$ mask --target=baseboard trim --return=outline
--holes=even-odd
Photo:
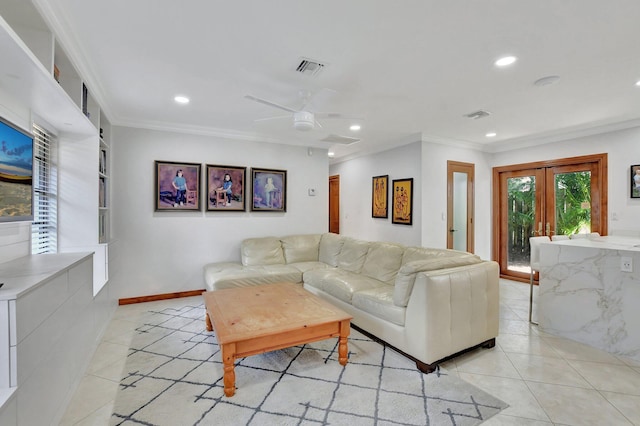
[[[201,295],[206,290],[204,289],[200,290],[195,290],[179,292],[161,294],[146,296],[142,296],[129,298],[119,299],[118,304],[121,305],[125,305],[139,303],[179,298],[197,296]]]

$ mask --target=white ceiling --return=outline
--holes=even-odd
[[[640,0],[411,0],[393,1],[371,0],[235,0],[35,0],[41,9],[54,15],[50,22],[114,124],[178,130],[236,138],[330,148],[338,160],[416,140],[482,145],[481,150],[494,151],[581,134],[640,125],[640,54]],[[307,132],[294,131],[291,120],[253,121],[287,113],[244,98],[248,94],[298,109],[301,89],[316,94],[308,108],[313,111],[336,112],[363,119],[358,134],[347,129],[353,120],[320,120],[324,127]],[[321,61],[327,65],[316,77],[294,72],[302,57]],[[360,142],[347,146],[319,141],[330,133],[360,138]],[[509,68],[496,68],[494,60],[509,53],[520,59]],[[552,75],[561,76],[557,84],[538,87],[533,84],[539,78]],[[480,109],[493,113],[488,118],[472,120],[463,116]],[[188,105],[177,105],[172,99],[179,93],[192,99]],[[484,135],[491,131],[498,133],[494,139]]]

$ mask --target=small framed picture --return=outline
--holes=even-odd
[[[286,192],[287,184],[287,171],[283,170],[251,168],[251,173],[253,197],[252,196],[251,211],[273,211],[286,212],[286,206],[287,196]]]
[[[179,210],[190,211],[197,211],[201,210],[200,195],[201,164],[192,163],[185,163],[162,161],[155,161],[155,173],[156,177],[155,194],[155,211],[175,211]]]
[[[406,179],[393,180],[392,185],[392,189],[393,193],[392,197],[392,223],[397,224],[412,225],[413,182],[413,178],[408,178]]]
[[[207,211],[246,211],[245,197],[246,167],[218,165],[206,165],[206,191],[207,195],[206,208]]]
[[[372,218],[388,218],[388,175],[384,175],[382,176],[376,176],[372,178]]]
[[[640,198],[640,165],[633,165],[630,167],[631,179],[631,184],[630,189],[631,187],[630,196],[632,198]]]

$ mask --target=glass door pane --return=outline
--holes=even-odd
[[[536,179],[534,174],[530,176],[516,177],[507,179],[508,202],[507,206],[508,222],[507,261],[507,269],[513,271],[529,273],[529,236],[534,235],[535,227],[535,201]]]
[[[467,173],[453,172],[453,184],[454,188],[453,195],[453,230],[453,249],[463,251],[467,251]]]
[[[500,249],[500,269],[501,275],[523,280],[529,278],[530,271],[529,260],[530,256],[529,237],[536,235],[543,235],[544,231],[543,222],[544,205],[545,173],[544,169],[525,169],[500,173]]]
[[[554,191],[555,211],[554,220],[555,226],[552,227],[555,235],[568,235],[580,233],[591,233],[591,171],[576,171],[578,172],[560,173],[554,174]]]

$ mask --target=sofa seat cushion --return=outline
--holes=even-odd
[[[243,240],[241,244],[241,259],[244,266],[266,265],[281,264],[285,264],[285,260],[280,239],[273,237],[265,237],[261,238],[252,238]]]
[[[303,277],[305,285],[310,285],[327,293],[347,303],[351,303],[352,297],[355,292],[381,287],[387,285],[382,282],[366,276],[335,268],[312,270],[304,273]]]
[[[254,266],[238,268],[234,268],[221,271],[216,271],[208,273],[205,270],[205,279],[208,291],[230,288],[244,287],[284,282],[298,283],[302,283],[302,272],[298,269],[289,265],[266,265],[262,266]]]
[[[417,260],[404,264],[400,269],[397,275],[395,283],[393,300],[396,305],[402,307],[407,306],[417,273],[464,266],[483,262],[478,256],[467,253],[457,252],[461,255],[449,256],[437,256],[427,259]]]
[[[286,263],[288,264],[301,262],[318,261],[319,251],[319,247],[321,236],[320,234],[310,234],[306,235],[294,235],[281,238],[282,247]]]
[[[371,289],[359,291],[353,294],[352,303],[353,306],[372,315],[398,325],[403,326],[405,322],[405,316],[406,308],[395,305],[393,299],[393,294],[394,290],[393,286],[387,285]]]

